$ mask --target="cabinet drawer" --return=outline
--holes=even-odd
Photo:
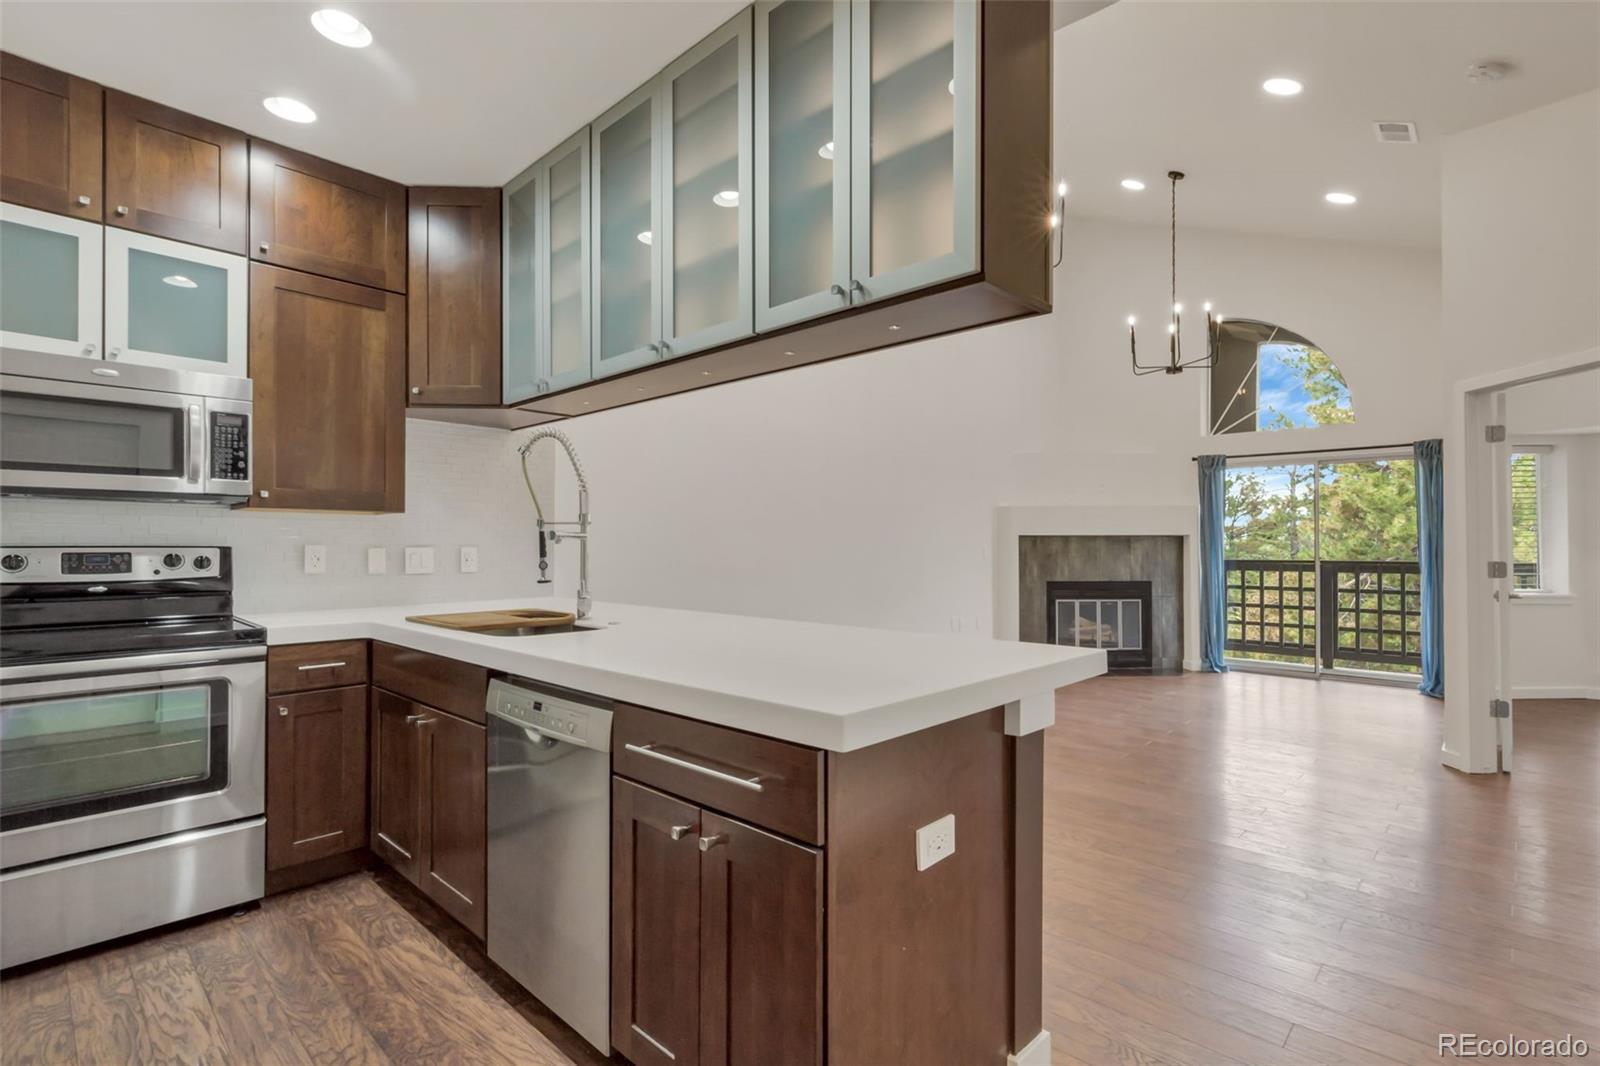
[[[374,685],[431,707],[446,711],[478,724],[486,723],[485,705],[488,676],[485,667],[374,641],[372,681]]]
[[[774,831],[815,844],[823,843],[823,752],[811,748],[621,703],[616,706],[613,723],[613,762],[616,773],[659,788]]]
[[[268,692],[275,694],[338,687],[364,683],[368,678],[367,642],[363,640],[310,643],[269,647],[267,663]]]

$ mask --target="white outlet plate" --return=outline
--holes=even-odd
[[[434,549],[430,546],[423,547],[405,547],[404,552],[404,568],[406,574],[430,574],[434,572]]]
[[[479,563],[478,550],[476,546],[461,546],[459,550],[459,571],[464,574],[477,573],[479,569]]]
[[[922,871],[955,853],[955,820],[953,814],[948,814],[916,830],[917,871]]]
[[[367,570],[368,575],[380,575],[387,572],[387,553],[384,547],[369,547],[366,554]]]
[[[322,574],[326,572],[327,556],[327,548],[322,545],[306,544],[303,550],[303,570],[305,574],[310,575]]]

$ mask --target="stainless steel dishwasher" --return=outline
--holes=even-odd
[[[609,1054],[610,762],[612,711],[609,701],[516,678],[495,678],[489,683],[488,698],[488,844],[487,947],[490,958],[604,1054]]]

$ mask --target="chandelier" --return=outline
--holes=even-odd
[[[1139,362],[1137,354],[1136,317],[1129,314],[1127,321],[1133,373],[1138,376],[1160,372],[1175,375],[1188,368],[1210,369],[1217,363],[1217,347],[1222,316],[1212,314],[1212,304],[1208,301],[1203,306],[1206,322],[1206,355],[1185,362],[1182,355],[1182,318],[1183,306],[1176,298],[1176,184],[1185,177],[1183,171],[1168,171],[1171,188],[1171,318],[1167,328],[1169,339],[1169,359],[1167,363],[1146,366]]]

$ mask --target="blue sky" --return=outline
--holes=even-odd
[[[1257,424],[1264,428],[1273,412],[1282,414],[1293,427],[1310,427],[1317,424],[1306,409],[1310,399],[1304,388],[1300,373],[1285,362],[1285,358],[1303,351],[1302,346],[1285,344],[1261,344],[1258,348],[1257,390],[1258,406]],[[1345,407],[1349,404],[1348,390],[1341,387]]]

